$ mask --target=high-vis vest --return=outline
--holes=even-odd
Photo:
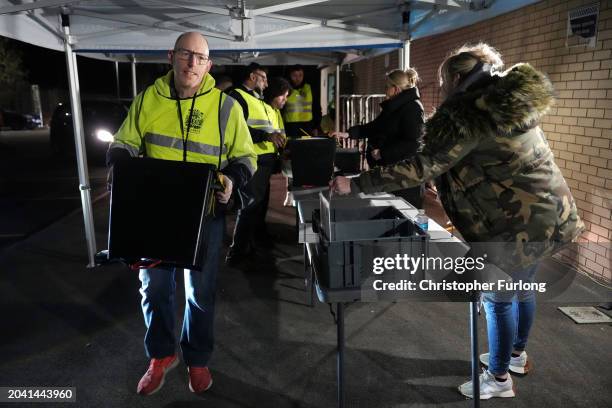
[[[277,132],[283,135],[284,136],[286,136],[283,119],[282,120],[282,115],[281,111],[275,108],[268,104],[266,104],[266,109],[268,109],[272,111],[271,118],[272,116],[273,125]]]
[[[263,130],[267,133],[274,133],[279,131],[273,124],[274,116],[274,112],[272,108],[262,100],[258,99],[242,89],[236,87],[236,90],[244,99],[247,104],[248,112],[247,125],[250,127]],[[258,155],[275,153],[276,149],[273,143],[268,141],[264,141],[257,143],[253,143],[255,153]]]
[[[186,138],[187,161],[218,165],[220,156],[222,170],[229,162],[241,162],[254,172],[256,168],[256,158],[250,136],[239,106],[236,101],[214,88],[214,81],[208,73],[194,98],[178,99],[171,97],[170,86],[172,79],[172,70],[165,76],[157,79],[155,83],[136,97],[130,108],[128,116],[115,136],[115,141],[111,144],[111,148],[119,147],[125,149],[134,157],[143,154],[148,157],[167,160],[183,161],[184,142]],[[179,104],[183,122],[182,129],[179,120]]]
[[[309,84],[304,84],[300,89],[292,89],[287,99],[284,110],[284,118],[285,122],[307,122],[313,120],[312,109],[312,102],[313,100],[311,88]]]

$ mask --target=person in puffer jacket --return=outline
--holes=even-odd
[[[420,95],[417,87],[418,75],[416,70],[411,67],[406,70],[393,70],[386,75],[385,93],[387,98],[380,103],[381,113],[371,122],[364,124],[352,126],[347,132],[334,132],[330,135],[337,138],[364,139],[368,138],[366,157],[370,168],[390,165],[402,160],[410,158],[421,149],[424,124],[424,109],[420,101]],[[422,201],[423,189],[418,187],[393,191],[393,194],[404,199],[417,208],[422,208]]]
[[[338,176],[329,184],[333,191],[342,194],[350,193],[351,189],[367,193],[413,187],[434,178],[443,205],[448,216],[472,248],[482,246],[494,250],[487,260],[507,273],[516,281],[533,282],[539,260],[550,255],[579,236],[584,227],[577,214],[576,205],[542,131],[538,124],[554,102],[552,85],[546,76],[528,64],[516,64],[506,71],[500,72],[503,63],[498,52],[486,44],[481,43],[473,46],[464,46],[451,53],[440,66],[439,75],[444,101],[426,124],[423,150],[412,158],[387,167],[379,167],[361,174],[351,187],[350,179]],[[508,372],[527,373],[530,366],[525,349],[535,312],[535,292],[518,290],[486,292],[482,295],[487,316],[489,352],[479,357],[488,368],[480,377],[480,399],[516,396]],[[473,384],[469,381],[458,388],[463,395],[473,398]]]

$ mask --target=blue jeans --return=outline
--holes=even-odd
[[[483,294],[487,323],[487,329],[489,349],[489,371],[495,375],[502,375],[508,372],[512,350],[521,351],[525,349],[529,334],[535,315],[535,291],[528,291],[518,290],[503,292],[487,292]],[[537,268],[537,263],[511,275],[514,281],[533,282]]]
[[[207,365],[214,347],[214,334],[213,329],[216,285],[220,254],[225,226],[225,218],[221,216],[208,221],[203,253],[205,257],[201,271],[184,269],[185,300],[186,300],[180,345],[185,363],[189,366],[203,367]],[[175,327],[176,323],[175,292],[176,287],[175,276],[176,268],[172,267],[141,269],[139,276],[141,282],[142,308],[145,324],[147,328],[144,341],[146,353],[149,358],[161,358],[174,355],[176,351]]]

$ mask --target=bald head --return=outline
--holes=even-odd
[[[208,50],[208,42],[204,35],[198,32],[185,32],[178,36],[175,42],[173,50],[174,49],[175,50],[180,47],[180,44],[183,39],[187,39],[187,37],[195,37],[195,39],[201,38],[201,39],[204,43],[207,50]]]
[[[179,97],[191,97],[198,91],[205,76],[210,70],[212,64],[209,58],[209,48],[207,40],[201,33],[195,32],[187,32],[180,35],[177,39],[173,50],[168,53],[170,63],[172,64],[174,73],[174,85],[179,94]]]

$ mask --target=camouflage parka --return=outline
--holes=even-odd
[[[468,243],[490,243],[498,249],[497,256],[489,260],[505,269],[514,269],[526,266],[554,252],[577,237],[584,227],[578,216],[574,200],[538,123],[554,102],[552,85],[544,75],[527,64],[519,64],[502,73],[496,74],[488,73],[461,93],[452,96],[444,102],[427,122],[424,151],[413,158],[387,167],[378,167],[360,175],[356,185],[364,192],[392,191],[417,185],[435,178],[439,195],[448,216]]]

